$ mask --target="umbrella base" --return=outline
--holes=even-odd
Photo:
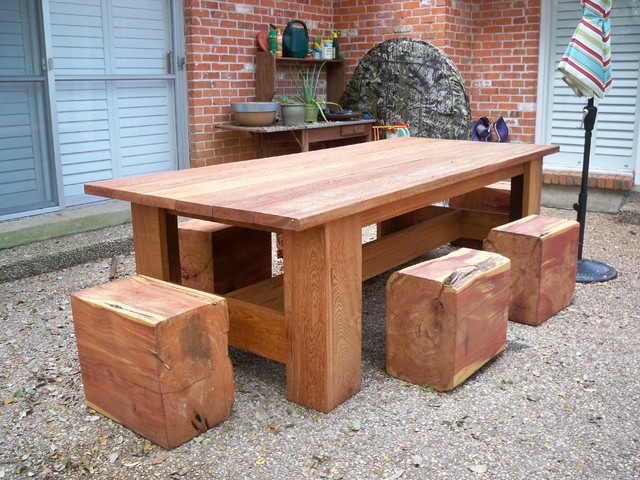
[[[618,273],[615,268],[604,263],[598,261],[586,259],[580,259],[577,263],[577,270],[576,281],[579,283],[591,283],[608,281],[616,278]]]

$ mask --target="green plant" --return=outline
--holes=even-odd
[[[274,97],[274,101],[277,101],[278,103],[285,104],[292,104],[299,103],[295,101],[295,100],[288,96],[284,95],[276,97]]]
[[[341,108],[339,104],[316,98],[321,72],[326,62],[323,62],[320,66],[314,65],[313,68],[309,67],[299,72],[299,77],[300,83],[291,70],[290,73],[296,87],[298,93],[298,97],[303,103],[316,105],[325,121],[328,121],[324,112],[323,106],[329,104],[337,106],[341,111]]]
[[[325,64],[324,61],[320,66],[314,65],[313,68],[307,68],[299,72],[300,84],[291,70],[290,73],[297,89],[300,100],[304,103],[310,104],[318,101],[316,98],[316,94],[319,82],[321,71]]]

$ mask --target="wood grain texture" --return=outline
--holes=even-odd
[[[496,254],[463,248],[443,257],[429,261],[395,272],[387,282],[386,357],[387,372],[391,375],[416,384],[427,384],[438,391],[451,390],[505,348],[509,297],[509,259]]]
[[[361,381],[361,314],[362,310],[361,223],[357,215],[333,223],[300,232],[283,232],[284,262],[288,271],[284,276],[285,310],[287,341],[287,394],[289,400],[323,412],[328,412],[360,390]]]
[[[462,210],[462,233],[461,237],[468,239],[480,240],[479,248],[481,250],[482,242],[488,235],[492,228],[502,225],[508,222],[509,218],[508,214],[500,213],[488,212],[469,210]]]
[[[449,199],[449,207],[459,209],[476,210],[507,214],[509,213],[510,197],[510,184],[506,182],[499,182]]]
[[[540,214],[541,201],[542,179],[542,169],[543,159],[540,157],[524,164],[522,201],[522,206],[521,217]],[[514,202],[513,198],[509,201]]]
[[[472,248],[481,250],[483,241],[493,227],[501,225],[510,221],[510,205],[511,189],[510,182],[498,182],[488,186],[449,198],[449,207],[463,210],[463,235],[451,244],[456,247]]]
[[[418,221],[417,224],[399,229],[387,234],[376,240],[363,245],[363,279],[367,279],[384,272],[391,268],[423,255],[437,247],[450,242],[460,237],[462,230],[462,212],[445,209],[438,209],[438,215],[422,221],[423,215],[418,214],[412,215],[412,220]],[[405,224],[409,220],[405,218],[400,222]],[[387,224],[383,229],[390,231]]]
[[[526,193],[536,197],[535,181],[541,157],[555,152],[559,147],[535,145],[460,141],[405,137],[377,142],[371,142],[303,153],[213,166],[155,175],[147,175],[130,179],[113,180],[84,185],[86,193],[110,197],[222,222],[290,230],[310,228],[351,215],[380,209],[393,204],[401,211],[392,212],[386,219],[434,202],[429,201],[414,206],[412,200],[419,197],[422,203],[431,194],[442,197],[432,200],[437,201],[522,173],[526,165]],[[536,199],[527,199],[527,210],[535,209]],[[385,219],[379,215],[372,223]],[[528,162],[535,162],[533,167],[528,166]]]
[[[199,220],[189,220],[178,224],[181,278],[183,285],[211,293],[224,294],[272,277],[271,232],[255,230]]]
[[[452,195],[459,195],[464,193],[505,178],[511,178],[518,175],[522,176],[522,165],[515,165],[510,167],[478,177],[466,178],[460,178],[459,181],[453,184],[425,191],[417,195],[394,201],[388,204],[375,207],[362,213],[362,217],[365,225],[378,222],[384,220],[418,209],[422,208],[426,205],[431,205],[447,198]]]
[[[265,357],[280,363],[287,363],[285,317],[281,311],[229,297],[228,300],[230,322],[229,341],[230,345]]]
[[[229,316],[229,344],[237,348],[251,352],[281,363],[286,363],[286,336],[284,314],[284,301],[283,276],[278,276],[242,288],[226,294]]]
[[[289,399],[326,412],[359,390],[362,253],[360,227],[384,221],[507,178],[518,178],[521,188],[511,195],[511,201],[532,210],[540,198],[523,198],[523,194],[540,197],[535,183],[541,157],[559,151],[557,146],[472,142],[406,137],[401,138],[188,170],[87,184],[86,193],[129,201],[141,206],[134,228],[137,256],[139,249],[143,258],[138,271],[173,281],[176,270],[172,246],[178,241],[174,218],[179,215],[246,227],[283,233],[285,278],[284,282],[287,382]],[[367,247],[368,272],[377,271],[399,260],[392,241],[383,242]],[[239,297],[237,304],[248,326],[238,330],[245,340],[253,322],[259,322],[260,309],[245,309]],[[396,236],[400,250],[417,239],[422,249],[429,242],[419,239],[420,226]],[[456,234],[458,226],[447,220],[437,232],[442,238]],[[279,322],[279,309],[257,305],[268,310],[274,324]],[[149,254],[143,251],[148,239],[152,248]],[[268,354],[276,358],[283,353],[275,350]],[[427,238],[435,232],[422,231]],[[261,350],[272,340],[256,347]]]
[[[226,419],[229,415],[234,401],[234,388],[232,367],[229,359],[227,342],[228,320],[225,299],[180,286],[141,276],[134,276],[78,292],[70,296],[86,400],[88,405],[165,448],[173,448]]]
[[[284,298],[283,275],[279,275],[257,283],[226,294],[224,298],[233,298],[258,305],[278,311],[284,312]]]
[[[377,235],[379,239],[385,236],[412,226],[438,217],[449,211],[446,207],[430,205],[425,207],[402,214],[381,222],[377,224]]]
[[[511,259],[512,263],[511,301],[509,311],[509,320],[530,325],[539,325],[570,304],[574,297],[576,276],[579,224],[573,221],[535,215],[531,215],[520,220],[492,229],[484,243],[485,250],[499,253]]]
[[[136,270],[138,274],[173,282],[180,283],[177,219],[174,215],[168,214],[167,210],[131,203],[132,217],[132,227],[134,235],[134,243],[136,266]]]
[[[256,101],[261,102],[271,102],[275,94],[276,70],[276,60],[270,52],[262,52],[258,51],[255,56],[256,66]]]

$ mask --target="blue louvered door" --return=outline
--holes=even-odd
[[[0,220],[22,215],[104,200],[84,195],[83,185],[88,182],[173,170],[188,164],[185,145],[186,139],[185,74],[176,55],[184,55],[183,36],[178,34],[175,26],[181,22],[182,0],[0,0]]]
[[[55,81],[57,119],[64,195],[68,205],[84,202],[83,185],[87,182],[177,169],[175,109],[175,75],[169,66],[172,52],[170,2],[163,0],[50,0],[51,43]]]
[[[48,98],[46,84],[46,72],[43,65],[43,44],[39,20],[39,10],[36,0],[0,0],[0,217],[13,215],[24,210],[52,207],[58,202],[50,140],[50,124],[48,118]]]

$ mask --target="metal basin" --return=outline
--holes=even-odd
[[[244,102],[242,103],[231,103],[231,109],[234,120],[243,126],[267,126],[272,124],[275,120],[279,104],[276,102]]]

